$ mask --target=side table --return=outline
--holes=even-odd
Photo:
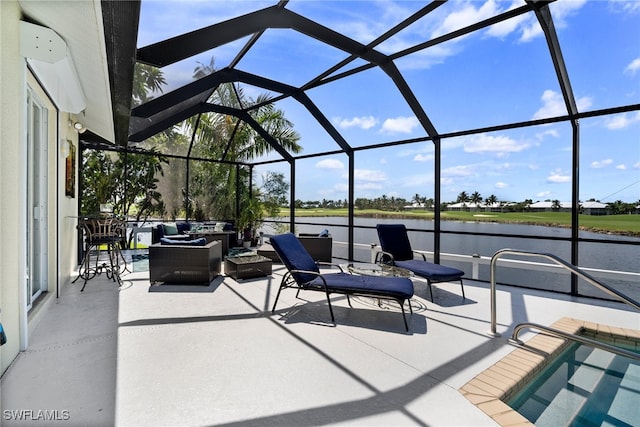
[[[242,279],[260,277],[266,276],[272,274],[272,260],[266,257],[259,255],[242,255],[240,256],[228,256],[225,260],[225,274],[230,277],[237,280]]]

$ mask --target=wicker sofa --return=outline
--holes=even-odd
[[[186,242],[179,242],[183,244],[167,244],[157,243],[149,246],[149,275],[151,284],[158,282],[177,284],[200,284],[207,285],[220,273],[222,259],[221,242],[216,240],[203,245],[191,245]]]

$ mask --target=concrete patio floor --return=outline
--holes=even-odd
[[[515,323],[530,321],[548,325],[565,316],[626,328],[640,329],[640,316],[620,304],[508,287],[498,288],[498,330],[503,337],[489,338],[490,294],[487,283],[465,280],[466,300],[462,300],[459,283],[434,285],[434,304],[429,301],[427,285],[416,281],[416,295],[412,301],[413,315],[408,314],[410,331],[405,332],[400,310],[393,303],[379,308],[375,300],[354,297],[352,309],[341,295],[332,297],[337,324],[332,324],[323,294],[304,292],[296,299],[294,290],[283,290],[275,315],[270,312],[284,268],[275,263],[272,277],[239,281],[220,275],[210,286],[149,285],[147,272],[125,274],[122,289],[103,276],[91,280],[81,294],[81,282],[62,286],[61,297],[50,302],[31,337],[28,351],[20,354],[1,379],[2,425],[139,426],[201,426],[228,425],[259,426],[344,425],[490,426],[496,423],[462,396],[458,389],[515,348],[506,342]],[[33,422],[39,411],[48,411],[58,419],[52,422]],[[520,334],[525,341],[534,333]]]

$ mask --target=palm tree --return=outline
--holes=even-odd
[[[493,194],[492,194],[487,198],[486,197],[485,201],[489,210],[497,203],[497,197]]]
[[[467,191],[462,191],[457,197],[456,203],[462,203],[462,207],[463,209],[466,208],[466,203],[470,200],[468,194],[465,192]]]
[[[190,133],[196,130],[193,156],[233,162],[249,162],[274,150],[271,144],[252,128],[236,117],[217,113],[205,113],[198,117],[193,117],[185,121],[185,127]],[[189,185],[190,198],[200,206],[210,218],[235,218],[236,185],[237,176],[247,189],[250,171],[245,168],[237,169],[235,165],[204,162],[198,162],[191,165],[191,177]],[[298,143],[300,136],[293,128],[293,124],[286,118],[283,111],[276,108],[274,104],[269,102],[269,95],[260,94],[255,101],[247,96],[240,85],[233,83],[226,83],[218,86],[209,98],[209,103],[247,111],[256,122],[286,150],[292,153],[298,153],[303,149]],[[215,72],[213,57],[208,65],[200,64],[194,69],[194,78],[198,79]],[[241,193],[241,199],[247,199],[260,192],[256,188]]]
[[[417,207],[422,207],[422,202],[423,198],[417,193],[413,196],[412,200],[413,204]]]
[[[144,64],[136,63],[134,70],[134,77],[132,91],[132,99],[134,107],[142,104],[153,98],[153,93],[162,92],[162,88],[166,83],[163,73],[159,68]]]
[[[474,205],[475,203],[475,208],[477,211],[478,206],[482,201],[483,199],[479,192],[475,191],[471,196],[471,201]]]

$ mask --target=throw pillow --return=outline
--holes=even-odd
[[[191,224],[188,222],[178,222],[180,223],[176,223],[177,232],[179,232],[176,234],[184,234],[189,231],[191,230]]]
[[[164,235],[177,235],[178,233],[178,229],[175,223],[164,223],[163,226],[164,231]]]

